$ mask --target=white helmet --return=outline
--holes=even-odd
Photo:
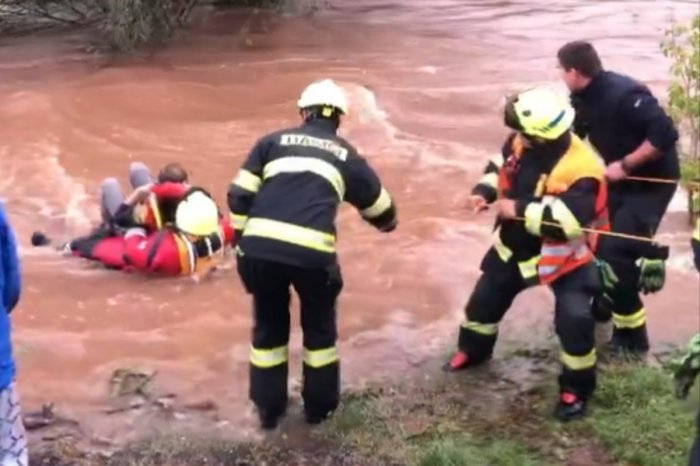
[[[343,89],[331,79],[323,79],[325,80],[316,81],[307,86],[303,91],[297,103],[298,107],[301,109],[317,106],[328,106],[336,108],[343,114],[348,114],[348,103],[347,98]]]
[[[203,237],[208,236],[218,231],[219,225],[219,214],[217,206],[213,199],[204,191],[198,188],[193,188],[180,202],[177,207],[175,217],[175,225],[181,231],[190,235]]]

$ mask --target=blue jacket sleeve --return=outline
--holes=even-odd
[[[8,222],[4,207],[0,203],[0,259],[2,262],[3,281],[2,282],[3,287],[2,294],[3,304],[8,314],[14,309],[18,302],[20,297],[21,285],[20,266],[17,251],[17,247],[14,233]]]

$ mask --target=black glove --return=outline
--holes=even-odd
[[[637,261],[637,265],[640,269],[640,276],[638,286],[639,290],[644,294],[656,293],[663,288],[665,281],[665,263],[669,256],[669,247],[664,245],[660,245],[656,243],[651,243],[644,256]]]

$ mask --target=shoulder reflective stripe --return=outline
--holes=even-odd
[[[489,336],[498,334],[498,323],[487,323],[471,322],[467,321],[462,323],[462,328],[472,331],[479,334]]]
[[[277,159],[265,165],[263,173],[263,179],[267,179],[283,173],[292,173],[311,172],[327,180],[337,193],[340,201],[344,198],[346,188],[344,180],[341,173],[334,165],[319,158],[309,157],[290,156]]]
[[[250,348],[250,362],[253,366],[261,368],[271,368],[286,363],[288,358],[288,348],[287,345],[269,349],[259,349],[252,346]]]
[[[496,189],[498,185],[498,180],[499,178],[498,173],[490,173],[483,175],[480,179],[478,183],[479,184],[485,185],[493,188]]]
[[[541,235],[540,234],[542,223],[542,218],[545,206],[545,204],[537,202],[530,202],[527,206],[524,213],[525,219],[525,227],[527,231],[533,235],[537,236]]]
[[[243,230],[248,220],[248,216],[244,215],[240,215],[231,213],[230,216],[230,223],[233,228],[237,230]]]
[[[593,350],[587,354],[582,356],[575,356],[565,352],[566,351],[562,351],[560,355],[560,359],[562,364],[569,369],[574,370],[582,370],[591,368],[595,366],[596,362],[596,352],[594,348]]]
[[[567,238],[572,239],[581,237],[583,233],[581,229],[581,226],[575,216],[561,199],[555,197],[550,204],[550,208],[554,219],[559,222]]]
[[[257,193],[262,183],[262,179],[246,169],[241,169],[231,183],[253,193]]]
[[[255,236],[268,238],[290,243],[322,252],[331,253],[335,253],[335,236],[321,231],[315,230],[284,222],[261,218],[250,218],[246,224],[243,236]]]
[[[155,194],[151,194],[148,201],[151,212],[157,229],[161,229],[163,225],[158,203]]]
[[[623,329],[634,329],[640,327],[646,323],[646,312],[644,308],[643,308],[633,314],[629,315],[623,315],[613,312],[612,316],[614,325],[615,327]]]
[[[380,191],[379,195],[373,204],[369,207],[361,211],[362,216],[366,218],[374,218],[382,215],[385,211],[391,207],[392,200],[388,192],[382,187]]]
[[[522,278],[526,280],[530,279],[538,275],[538,271],[537,266],[540,256],[536,256],[531,259],[519,262],[518,265]]]
[[[503,262],[507,262],[512,256],[512,251],[501,241],[500,236],[500,228],[495,230],[493,237],[493,245],[498,255]]]
[[[309,350],[304,347],[304,364],[313,368],[320,368],[337,362],[339,359],[337,348],[333,347],[316,350]]]

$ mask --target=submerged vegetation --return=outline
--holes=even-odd
[[[308,12],[318,8],[325,2],[320,0],[220,0],[216,1],[190,0],[0,0],[0,34],[25,34],[48,28],[80,28],[93,31],[103,45],[114,51],[129,52],[143,46],[164,44],[179,29],[187,26],[196,7],[209,7],[213,8],[236,7],[262,8],[278,11]]]

